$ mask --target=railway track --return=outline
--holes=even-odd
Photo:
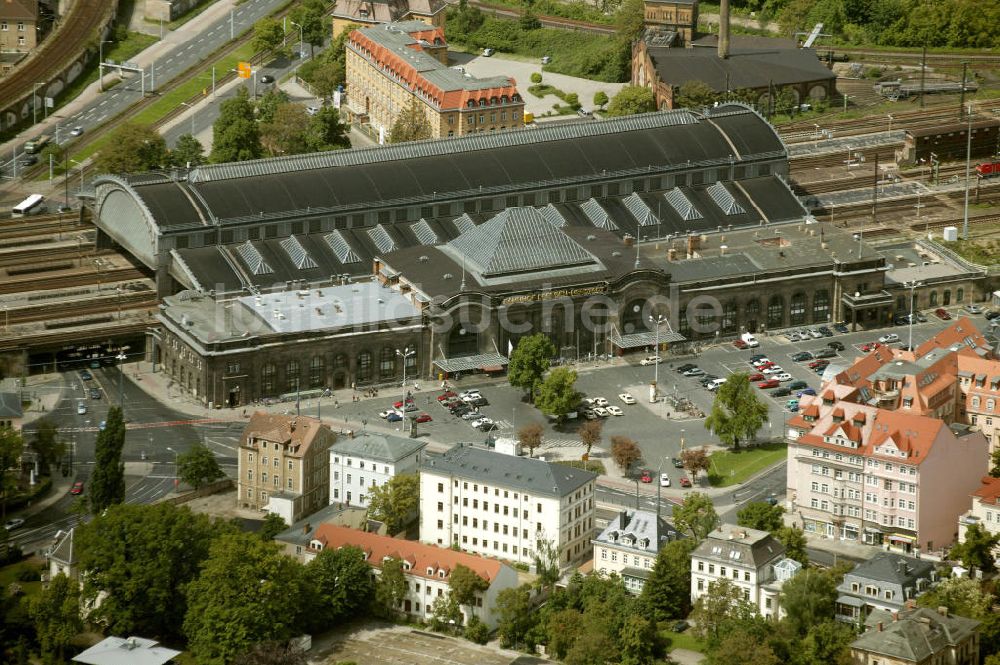
[[[4,240],[33,237],[64,232],[77,232],[94,228],[90,223],[82,224],[77,218],[66,215],[49,215],[45,216],[0,219],[0,248],[2,248]]]
[[[953,218],[953,219],[929,221],[930,222],[912,224],[908,227],[913,231],[920,232],[932,229],[939,230],[949,226],[956,226],[961,228],[964,222],[964,218]],[[1000,214],[988,214],[968,218],[970,227],[978,226],[995,225],[1000,224]]]
[[[3,247],[0,247],[0,268],[15,267],[30,265],[36,265],[48,261],[53,262],[57,261],[78,260],[84,255],[89,258],[101,256],[118,255],[112,250],[106,250],[95,252],[93,242],[87,242],[77,246],[71,246],[51,247],[43,245],[36,245],[10,251],[3,251]]]
[[[781,126],[778,130],[785,143],[808,143],[816,140],[816,125],[825,130],[832,130],[835,136],[848,136],[860,134],[887,131],[890,126],[888,115],[882,116],[844,120],[824,120],[821,116],[808,121],[799,121]],[[950,102],[933,105],[925,109],[903,110],[892,113],[892,129],[922,129],[960,122],[958,104]],[[995,100],[972,101],[973,112],[986,118],[993,117],[1000,112],[1000,104]]]
[[[116,11],[118,3],[105,0],[76,0],[70,6],[69,12],[63,17],[60,28],[43,40],[41,48],[24,63],[14,68],[6,77],[0,78],[0,101],[14,102],[30,95],[35,84],[49,81],[97,39],[96,35],[110,12]]]
[[[157,307],[158,303],[154,292],[138,293],[127,293],[119,298],[112,292],[110,296],[75,302],[66,302],[52,303],[8,310],[9,324],[19,324],[96,314],[141,309],[152,309]]]
[[[87,331],[68,329],[36,331],[30,337],[0,336],[0,352],[18,351],[28,348],[36,348],[41,346],[58,347],[71,344],[79,344],[83,340],[94,340],[99,336],[105,340],[109,338],[121,335],[144,333],[150,326],[149,322],[142,320],[134,320],[116,321],[112,319],[104,324],[99,332],[93,330]]]
[[[28,291],[51,290],[86,286],[98,284],[143,279],[147,276],[134,267],[126,266],[103,271],[83,273],[79,272],[47,276],[43,273],[35,273],[19,275],[12,277],[7,275],[0,277],[0,294],[13,294]]]

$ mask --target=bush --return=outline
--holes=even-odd
[[[530,567],[528,564],[521,562],[514,562],[513,567],[517,570],[524,572],[530,572]]]
[[[533,72],[530,77],[531,83],[536,84],[536,85],[541,84],[542,80],[542,74],[538,72]]]
[[[18,571],[16,575],[16,579],[21,582],[38,582],[41,578],[41,572],[35,567],[25,567]]]
[[[21,548],[17,545],[9,542],[5,556],[0,557],[0,567],[20,562],[25,557]]]
[[[468,640],[478,644],[486,644],[489,640],[490,631],[486,625],[476,616],[472,616],[468,622],[464,632],[464,637]]]
[[[580,108],[579,98],[577,93],[567,93],[563,98],[566,103],[575,110]]]

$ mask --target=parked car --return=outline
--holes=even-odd
[[[599,417],[593,409],[585,409],[582,413],[583,417],[588,420],[595,420]]]
[[[80,375],[81,379],[85,381],[89,381],[93,379],[92,375],[89,371],[85,370],[81,370]]]
[[[658,364],[662,362],[662,358],[656,355],[648,356],[644,358],[640,361],[640,365],[646,366],[651,365]]]
[[[763,369],[763,373],[766,375],[771,376],[784,373],[783,368],[779,365],[772,365]]]
[[[482,419],[483,416],[478,412],[469,408],[468,410],[463,411],[459,417],[464,420],[469,421],[476,421]]]
[[[675,368],[675,372],[681,373],[697,366],[692,363],[685,363]]]
[[[5,528],[7,531],[11,531],[20,527],[25,523],[25,520],[21,518],[13,518],[6,521],[5,524]]]
[[[942,308],[939,308],[934,311],[934,313],[937,317],[942,320],[950,320],[952,317],[950,313],[946,310]]]
[[[780,382],[775,379],[768,379],[757,384],[757,388],[764,389],[776,388],[780,386]]]
[[[681,469],[684,467],[683,462],[680,458],[674,457],[675,458],[671,458],[672,465],[676,468]]]
[[[619,399],[625,404],[630,405],[636,404],[636,399],[631,394],[626,392],[627,393],[622,393],[618,395]]]
[[[845,348],[844,344],[838,341],[832,341],[827,344],[828,347],[837,351],[843,351]]]
[[[106,422],[105,420],[101,420],[98,425],[99,432],[100,431],[104,431],[106,428]]]
[[[741,339],[737,339],[733,341],[733,346],[738,349],[743,350],[749,348],[746,342]]]
[[[81,495],[84,491],[84,481],[76,481],[73,485],[70,491],[70,495]]]
[[[380,412],[379,413],[379,417],[384,419],[389,417],[388,416],[393,413],[397,413],[395,409],[387,409]]]
[[[603,418],[607,417],[610,415],[608,411],[605,407],[595,406],[592,410],[598,417]]]
[[[610,405],[604,408],[607,413],[612,416],[623,416],[624,412],[621,408],[617,406]]]
[[[386,416],[386,420],[389,422],[398,422],[403,420],[403,416],[399,413],[395,411],[393,411]]]
[[[443,393],[437,397],[437,401],[444,401],[448,399],[453,397],[457,397],[457,394],[450,390]]]
[[[702,387],[706,387],[713,382],[720,378],[715,375],[706,374],[699,379],[699,382]]]
[[[780,387],[771,391],[771,397],[783,397],[791,395],[791,391],[786,387]]]
[[[544,55],[541,59],[541,65],[545,65],[550,63],[552,59],[550,55]]]
[[[773,377],[780,382],[785,382],[793,380],[793,377],[789,374],[785,372],[781,372]]]
[[[799,399],[791,399],[786,402],[785,406],[786,408],[790,408],[794,406],[797,407],[799,403]]]
[[[495,54],[495,49],[491,48],[484,48],[482,54],[485,57],[490,57]]]
[[[817,329],[810,329],[809,332],[808,330],[809,334],[812,338],[819,338],[823,336],[821,332]]]
[[[980,306],[975,304],[971,304],[964,307],[965,311],[970,314],[977,315],[983,313],[983,308]]]
[[[415,418],[415,422],[420,423],[432,422],[433,420],[429,414],[425,413],[422,413]]]
[[[755,348],[760,346],[759,342],[752,333],[745,333],[741,335],[740,339],[746,343],[749,348]]]
[[[850,332],[850,328],[846,323],[842,322],[837,322],[839,323],[834,324],[833,329],[838,332],[842,334],[846,334]]]
[[[989,311],[985,312],[984,316],[988,321],[992,321],[1000,316],[1000,311],[994,310]]]
[[[865,344],[860,347],[863,352],[868,352],[872,351],[882,345],[877,342],[870,342]]]
[[[878,338],[878,342],[883,344],[897,343],[900,339],[898,335],[894,333],[888,333]]]
[[[485,432],[495,430],[497,429],[497,425],[492,421],[488,421],[484,422],[481,422],[472,426],[479,431]]]
[[[834,335],[833,331],[829,327],[825,326],[821,326],[816,329],[825,337],[830,337]]]
[[[640,478],[641,482],[646,483],[652,483],[652,472],[647,469],[643,469],[640,474]]]
[[[764,374],[757,372],[748,375],[748,380],[751,382],[766,380],[766,378]]]
[[[837,351],[831,348],[828,348],[817,351],[813,356],[817,359],[821,359],[832,358],[837,356]]]
[[[829,364],[829,362],[824,360],[825,361],[819,361],[822,363],[812,368],[816,374],[822,374],[825,370]]]
[[[796,342],[801,340],[801,337],[797,331],[793,331],[784,334],[785,338],[791,342]]]
[[[693,367],[683,372],[683,376],[690,377],[698,376],[704,374],[703,370],[697,367]]]
[[[101,394],[99,390],[95,388],[91,388],[89,391],[89,396],[91,399],[98,400],[101,398]]]
[[[807,387],[807,388],[796,392],[796,397],[800,398],[807,395],[813,396],[817,395],[815,389]]]
[[[792,390],[804,389],[809,385],[804,381],[798,380],[800,381],[795,381],[789,384],[788,388]]]
[[[797,401],[787,406],[787,410],[792,413],[797,413],[799,410],[799,406]]]
[[[752,362],[763,359],[766,359],[766,354],[755,354],[750,356],[749,360]]]
[[[683,488],[690,488],[692,485],[691,480],[686,476],[682,476],[679,480],[679,485]]]
[[[909,318],[906,316],[896,316],[893,320],[893,324],[896,326],[903,326],[909,324]]]
[[[801,362],[813,359],[813,354],[808,351],[801,351],[792,355],[791,359],[796,362]]]
[[[86,404],[82,403],[78,403],[77,406],[77,414],[79,415],[83,415],[87,413],[87,408]]]
[[[751,360],[751,364],[755,367],[759,368],[765,366],[773,364],[766,356],[764,356]]]
[[[660,487],[670,487],[671,483],[670,479],[667,473],[661,473],[660,478]]]
[[[602,397],[593,398],[593,405],[600,407],[607,407],[609,404],[608,400]]]

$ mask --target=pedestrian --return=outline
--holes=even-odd
[[[334,406],[335,404],[335,408],[339,408],[339,401],[335,399]]]

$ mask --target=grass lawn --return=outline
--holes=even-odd
[[[741,483],[756,474],[785,459],[786,455],[786,444],[782,442],[761,445],[750,448],[742,448],[738,451],[717,452],[710,455],[710,461],[711,465],[708,476],[710,484],[717,487],[725,487]]]
[[[605,475],[606,470],[602,462],[593,460],[586,461],[580,460],[553,460],[555,463],[564,465],[593,472],[599,475]]]
[[[704,653],[705,645],[695,637],[690,630],[681,633],[677,633],[669,630],[665,630],[660,633],[662,637],[666,638],[669,642],[668,651],[680,648],[700,653]]]
[[[36,573],[40,573],[40,568],[41,562],[37,560],[26,559],[20,562],[0,568],[0,588],[7,588],[10,584],[15,583],[21,586],[26,596],[32,596],[38,594],[42,589],[42,584],[37,574],[32,582],[23,582],[18,580],[19,573],[24,570],[31,570]]]

